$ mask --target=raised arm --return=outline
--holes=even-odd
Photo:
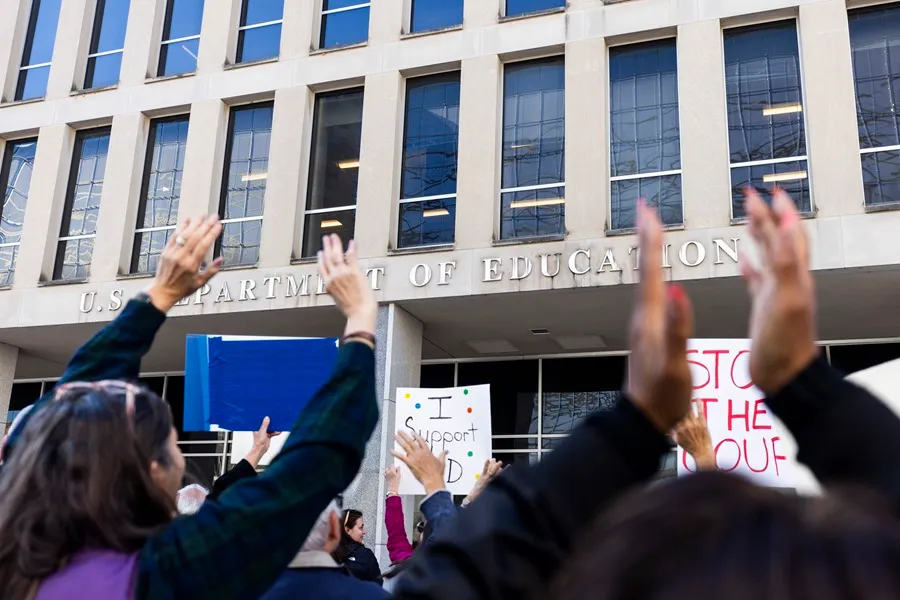
[[[402,500],[399,495],[399,487],[401,475],[399,467],[393,466],[386,469],[385,476],[388,490],[385,500],[385,525],[388,536],[387,541],[387,548],[390,560],[392,564],[400,563],[408,559],[413,554],[413,548],[406,534],[402,504]]]
[[[257,468],[264,455],[268,452],[272,438],[282,434],[278,432],[269,432],[268,429],[270,421],[269,417],[265,417],[259,429],[253,433],[253,443],[250,450],[241,461],[215,481],[206,500],[216,501],[225,490],[242,480],[257,476]]]
[[[314,396],[294,426],[279,455],[263,473],[225,491],[217,502],[207,503],[194,515],[178,519],[144,547],[140,559],[137,598],[211,598],[232,599],[257,598],[271,586],[300,548],[320,512],[355,478],[378,417],[375,394],[373,345],[377,306],[367,281],[358,266],[352,246],[345,259],[338,236],[326,239],[324,256],[320,255],[320,269],[329,292],[347,318],[344,343],[331,379]]]
[[[798,444],[798,459],[807,465],[823,484],[858,484],[879,491],[900,507],[900,419],[886,406],[869,392],[847,381],[821,358],[815,343],[816,298],[813,278],[809,268],[808,240],[794,204],[784,191],[776,192],[772,209],[754,192],[748,190],[747,207],[751,222],[751,233],[762,249],[764,268],[757,270],[745,264],[744,270],[753,303],[750,327],[753,341],[751,356],[751,378],[767,396],[767,404],[792,432]]]

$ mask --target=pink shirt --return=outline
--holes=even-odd
[[[391,563],[395,564],[403,562],[409,558],[413,552],[413,548],[407,537],[404,522],[404,518],[401,498],[398,496],[388,496],[386,500],[385,523],[388,535],[387,546]]]

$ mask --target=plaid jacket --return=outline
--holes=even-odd
[[[315,395],[292,430],[281,451],[264,473],[225,491],[216,503],[206,503],[195,515],[179,517],[158,536],[148,541],[140,553],[136,594],[137,599],[241,600],[257,598],[275,582],[296,554],[322,510],[351,483],[359,470],[367,442],[378,420],[374,376],[374,352],[364,343],[348,343],[342,348],[332,378]],[[76,380],[137,379],[142,358],[166,316],[149,304],[131,301],[120,315],[77,351],[60,383]]]

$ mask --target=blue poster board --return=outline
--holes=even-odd
[[[186,342],[184,430],[189,432],[222,429],[233,431],[256,431],[265,416],[271,417],[270,431],[288,431],[314,394],[327,382],[336,364],[339,348],[337,338],[259,338],[253,337],[189,335]]]

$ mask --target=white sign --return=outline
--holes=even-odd
[[[793,439],[769,411],[764,402],[765,395],[752,384],[749,373],[750,340],[705,339],[688,341],[688,360],[691,370],[695,408],[703,410],[707,421],[719,470],[747,476],[758,484],[772,487],[795,488],[794,468],[795,464]],[[680,446],[678,452],[678,475],[696,471],[696,463]]]
[[[436,454],[446,450],[448,454],[444,475],[448,490],[455,495],[467,495],[480,476],[485,463],[491,456],[491,413],[489,384],[468,387],[433,389],[398,388],[396,402],[396,429],[420,435],[430,446],[432,452]],[[400,461],[394,461],[400,464],[402,472],[400,494],[405,495],[424,494],[423,489],[406,466]],[[402,452],[398,444],[395,449]]]

